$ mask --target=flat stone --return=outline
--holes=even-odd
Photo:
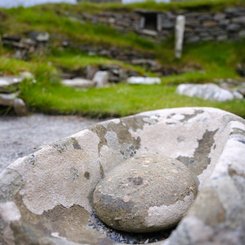
[[[221,35],[217,36],[217,38],[218,41],[223,41],[228,39],[228,36],[226,35]]]
[[[205,21],[203,23],[204,28],[205,27],[213,27],[218,25],[219,24],[215,21],[209,20]]]
[[[239,16],[241,17],[237,17],[232,20],[233,23],[244,24],[245,24],[245,16]]]
[[[145,29],[141,29],[143,30],[140,30],[140,34],[141,33],[145,35],[156,37],[158,35],[157,31]]]
[[[227,28],[227,30],[233,32],[241,30],[240,29],[240,25],[239,24],[231,23],[233,24],[229,24]]]
[[[66,86],[77,88],[87,88],[94,87],[95,85],[95,83],[90,80],[85,79],[81,78],[76,78],[72,79],[66,79],[62,80],[62,82],[61,83]]]
[[[161,83],[161,79],[156,77],[155,78],[151,77],[136,77],[132,76],[134,77],[130,77],[127,79],[127,83],[130,84],[139,84],[148,85],[159,84]]]
[[[7,77],[0,77],[0,88],[6,87],[11,85],[20,83],[23,79],[19,77],[5,76]]]
[[[226,17],[227,16],[223,13],[216,13],[214,16],[214,20],[220,21],[221,20],[225,19]]]
[[[152,155],[146,155],[128,160],[111,170],[105,178],[97,185],[93,195],[93,202],[96,213],[100,219],[109,226],[119,230],[130,232],[150,232],[172,227],[183,217],[194,200],[197,193],[197,179],[184,164],[176,160],[164,156]]]
[[[168,21],[164,21],[162,24],[162,28],[167,29],[175,28],[174,27],[174,22],[167,20]]]
[[[191,43],[195,43],[199,41],[200,39],[200,37],[196,36],[192,36],[188,38],[186,38],[187,43],[188,42]]]
[[[243,97],[242,95],[237,92],[230,91],[219,87],[218,85],[212,84],[182,84],[177,87],[177,90],[176,90],[178,94],[184,95],[192,97],[198,97],[207,100],[223,101],[227,101],[237,99],[242,99]]]

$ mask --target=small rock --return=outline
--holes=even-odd
[[[36,41],[39,42],[48,42],[50,38],[50,37],[49,33],[45,32],[30,32],[29,34],[30,38],[31,38]]]
[[[156,37],[158,34],[157,32],[153,30],[143,29],[139,31],[141,32],[140,33],[144,34],[144,35]]]
[[[167,29],[175,28],[174,27],[174,22],[167,20],[162,23],[162,28]]]
[[[188,38],[186,38],[186,41],[189,43],[195,43],[199,41],[200,39],[200,37],[196,36],[191,36]]]
[[[234,23],[245,24],[245,16],[239,16],[241,17],[237,17],[232,20]]]
[[[85,69],[86,77],[87,79],[91,79],[92,80],[94,76],[98,69],[97,67],[93,66],[87,66]]]
[[[87,88],[94,87],[95,85],[95,83],[93,81],[84,79],[82,78],[76,78],[72,79],[66,79],[62,80],[62,82],[61,83],[66,86],[77,88]]]
[[[134,59],[130,62],[135,65],[142,66],[148,69],[161,69],[161,65],[155,60],[149,59]]]
[[[161,83],[161,79],[156,77],[157,78],[147,77],[131,77],[127,79],[127,83],[130,84],[139,84],[148,85],[159,84]]]
[[[20,74],[20,78],[23,80],[27,79],[30,80],[34,80],[34,77],[32,73],[26,71],[21,73]]]
[[[178,161],[171,158],[155,155],[143,156],[129,159],[112,169],[105,178],[100,181],[95,190],[93,196],[93,202],[96,213],[101,220],[114,229],[130,232],[150,232],[168,228],[175,225],[185,214],[192,203],[197,193],[197,179],[189,170],[185,165]]]
[[[19,98],[18,98],[16,93],[11,93],[13,94],[0,94],[0,105],[13,107],[15,111],[15,112],[18,116],[22,116],[27,115],[28,112],[25,104],[23,100]]]
[[[245,36],[245,30],[241,30],[238,35],[240,36],[238,37],[244,38]]]
[[[222,20],[226,18],[226,15],[223,13],[216,13],[214,16],[214,20],[218,21]]]
[[[217,38],[218,41],[223,41],[228,39],[228,36],[226,35],[221,35],[217,36]]]
[[[231,23],[233,24],[229,24],[227,28],[228,31],[235,32],[240,30],[240,25],[239,24]]]
[[[242,86],[237,89],[237,92],[243,96],[245,99],[245,84],[242,88]]]
[[[22,82],[23,79],[21,77],[17,77],[7,76],[5,77],[0,77],[0,92],[8,93],[17,90],[18,86],[18,84]]]
[[[245,77],[245,62],[244,64],[240,63],[237,65],[236,72],[237,70],[237,72],[240,76]],[[244,32],[244,37],[245,35],[245,30]]]
[[[24,101],[22,99],[18,98],[17,97],[14,101],[13,105],[15,113],[19,116],[24,116],[28,114],[28,111]]]
[[[223,101],[227,101],[235,99],[242,99],[243,97],[240,93],[236,92],[234,92],[221,88],[218,86],[214,84],[182,84],[177,87],[177,90],[176,90],[178,94],[184,95],[192,97],[197,97],[208,100],[213,100],[222,102]]]
[[[109,81],[109,72],[105,71],[97,71],[94,76],[93,81],[96,85],[98,87],[103,87],[107,85]]]
[[[5,77],[0,77],[0,87],[10,86],[11,85],[20,83],[22,80],[22,78],[18,77],[7,76]]]
[[[212,27],[217,26],[217,22],[216,21],[208,20],[209,21],[204,21],[203,24],[204,27]]]

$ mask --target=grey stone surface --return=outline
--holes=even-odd
[[[182,84],[177,87],[177,88],[176,92],[179,94],[188,96],[193,97],[197,97],[208,100],[223,101],[227,101],[237,99],[241,99],[244,97],[238,92],[236,92],[230,91],[226,89],[221,88],[217,85],[213,84]]]
[[[192,172],[182,163],[174,159],[159,155],[145,155],[129,159],[111,170],[106,177],[99,182],[93,194],[93,206],[99,218],[107,224],[115,229],[130,232],[151,232],[173,227],[184,216],[194,200],[197,193],[198,181]]]
[[[72,116],[56,116],[37,114],[26,116],[21,117],[9,116],[1,116],[0,119],[0,172],[11,163],[16,160],[16,159],[32,153],[36,151],[41,147],[41,145],[52,143],[77,132],[94,124],[99,122],[99,120],[91,119],[87,119],[82,117]]]
[[[43,147],[38,151],[13,163],[0,174],[1,213],[9,210],[8,202],[14,202],[16,207],[12,216],[19,211],[21,219],[18,223],[5,219],[0,219],[0,240],[3,245],[7,244],[5,239],[25,239],[26,244],[47,244],[47,241],[51,241],[55,244],[98,244],[105,241],[109,244],[118,244],[116,231],[110,231],[116,241],[111,241],[106,237],[108,233],[95,229],[90,224],[93,211],[91,204],[93,191],[100,180],[107,177],[110,171],[132,157],[138,157],[144,154],[162,154],[182,162],[196,175],[200,183],[197,196],[186,215],[168,238],[155,244],[173,245],[196,244],[236,244],[240,245],[244,244],[244,226],[245,198],[244,192],[245,152],[245,120],[228,112],[212,108],[174,108],[143,113],[125,118],[106,121],[84,130],[61,141]]]

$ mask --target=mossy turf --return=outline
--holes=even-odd
[[[37,84],[36,85],[24,84],[22,91],[22,96],[31,108],[36,111],[41,111],[50,114],[72,114],[83,115],[93,117],[98,117],[102,118],[116,116],[124,116],[144,111],[167,108],[195,106],[215,107],[226,110],[241,116],[245,118],[245,100],[237,100],[229,102],[217,102],[207,101],[200,99],[177,95],[175,92],[177,86],[157,85],[148,86],[146,85],[134,85],[120,84],[104,88],[99,88],[82,90],[74,89],[57,85],[41,86]]]
[[[177,95],[175,91],[178,84],[183,83],[202,83],[215,82],[219,79],[233,78],[237,80],[241,79],[236,72],[237,64],[245,62],[245,40],[226,42],[205,42],[197,44],[185,45],[182,59],[178,60],[174,58],[174,42],[170,40],[163,43],[156,43],[149,39],[140,37],[133,33],[124,33],[105,25],[95,25],[91,23],[79,21],[79,13],[86,10],[87,12],[102,11],[115,8],[119,11],[140,8],[159,8],[199,7],[203,5],[205,1],[194,1],[185,3],[159,4],[149,3],[129,5],[107,4],[92,4],[84,3],[76,6],[64,4],[55,5],[51,4],[37,6],[30,8],[17,8],[5,10],[0,9],[0,34],[23,35],[31,31],[48,31],[51,35],[51,42],[46,52],[39,54],[34,54],[26,61],[14,59],[12,50],[0,46],[0,74],[5,75],[17,75],[23,71],[29,71],[34,74],[36,82],[25,81],[20,87],[20,95],[26,102],[31,111],[50,113],[87,115],[93,117],[124,116],[147,110],[185,106],[200,106],[217,107],[245,117],[245,100],[239,100],[220,103]],[[162,77],[162,84],[151,86],[134,86],[124,83],[110,86],[106,88],[94,88],[83,90],[79,90],[65,87],[60,84],[60,77],[62,69],[73,71],[78,70],[87,66],[116,65],[129,70],[135,71],[139,74],[150,76],[159,76],[139,66],[135,66],[123,61],[97,56],[90,56],[81,52],[77,47],[87,43],[106,47],[115,47],[123,50],[127,49],[147,54],[151,53],[164,67],[178,69],[184,73]],[[239,0],[206,2],[213,8],[217,7],[240,4],[244,2]],[[74,44],[73,48],[61,48],[60,41],[57,37],[68,39]]]

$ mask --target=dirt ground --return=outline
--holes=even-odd
[[[35,151],[42,145],[51,143],[75,133],[81,130],[90,126],[98,121],[98,120],[82,118],[83,117],[69,116],[51,116],[39,114],[34,114],[29,116],[23,117],[16,117],[12,116],[4,117],[0,117],[0,171],[12,162],[18,158],[29,154]]]

